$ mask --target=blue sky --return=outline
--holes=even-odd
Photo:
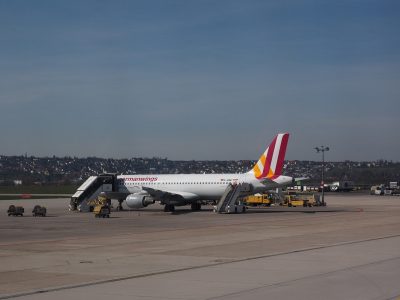
[[[277,133],[291,133],[285,159],[318,160],[322,158],[313,149],[317,146],[329,146],[331,150],[325,155],[327,161],[384,159],[400,161],[399,141],[400,123],[400,1],[109,1],[4,1],[0,3],[0,155],[66,156],[117,158],[146,157],[165,157],[176,160],[199,160],[258,159]]]

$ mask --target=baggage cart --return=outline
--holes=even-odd
[[[45,206],[41,207],[40,205],[36,205],[32,211],[33,216],[35,217],[39,216],[46,217],[47,210]]]
[[[8,216],[23,216],[24,211],[24,207],[22,206],[18,206],[10,205],[8,211],[7,210]]]

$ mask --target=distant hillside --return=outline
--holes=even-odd
[[[244,173],[252,169],[257,160],[225,161],[173,161],[166,158],[156,158],[107,159],[92,157],[85,158],[69,157],[49,157],[5,156],[0,155],[0,186],[12,186],[19,183],[25,186],[32,186],[36,185],[51,186],[80,186],[88,177],[105,173],[130,174],[181,174]],[[339,162],[325,162],[325,183],[341,180],[351,180],[359,184],[387,184],[391,181],[400,181],[400,163],[396,163],[381,160],[372,162],[355,162],[351,161]],[[321,180],[322,165],[321,161],[285,161],[282,173],[288,176],[310,178],[310,182],[319,185]]]
[[[363,167],[351,168],[333,168],[325,172],[325,183],[331,183],[334,181],[340,181],[345,180],[354,181],[356,185],[372,185],[383,184],[387,185],[391,182],[400,182],[400,163],[394,163],[383,166]],[[319,185],[322,177],[321,171],[317,176],[308,181],[308,184],[312,184]]]

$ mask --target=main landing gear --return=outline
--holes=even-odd
[[[191,206],[192,211],[200,211],[201,209],[201,204],[199,203],[192,203]]]
[[[174,205],[166,204],[164,207],[164,212],[173,212],[175,211],[175,207]]]
[[[118,205],[116,209],[118,211],[123,211],[124,209],[122,206],[122,202],[125,200],[118,200]]]

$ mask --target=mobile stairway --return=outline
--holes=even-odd
[[[87,179],[78,189],[76,193],[72,196],[70,201],[69,210],[76,210],[83,211],[83,210],[94,211],[94,205],[88,203],[94,203],[95,201],[102,192],[117,192],[118,187],[116,174],[102,174],[98,176],[92,176]]]
[[[242,200],[238,200],[240,193],[246,191],[246,192],[251,190],[251,186],[247,183],[240,183],[236,185],[229,184],[226,189],[223,195],[216,206],[214,206],[214,212],[221,213],[230,213],[245,212],[245,207]]]
[[[273,203],[273,204],[278,205],[282,203],[284,203],[285,199],[285,195],[283,193],[282,188],[276,188],[276,190],[269,190],[267,193],[270,197]]]

